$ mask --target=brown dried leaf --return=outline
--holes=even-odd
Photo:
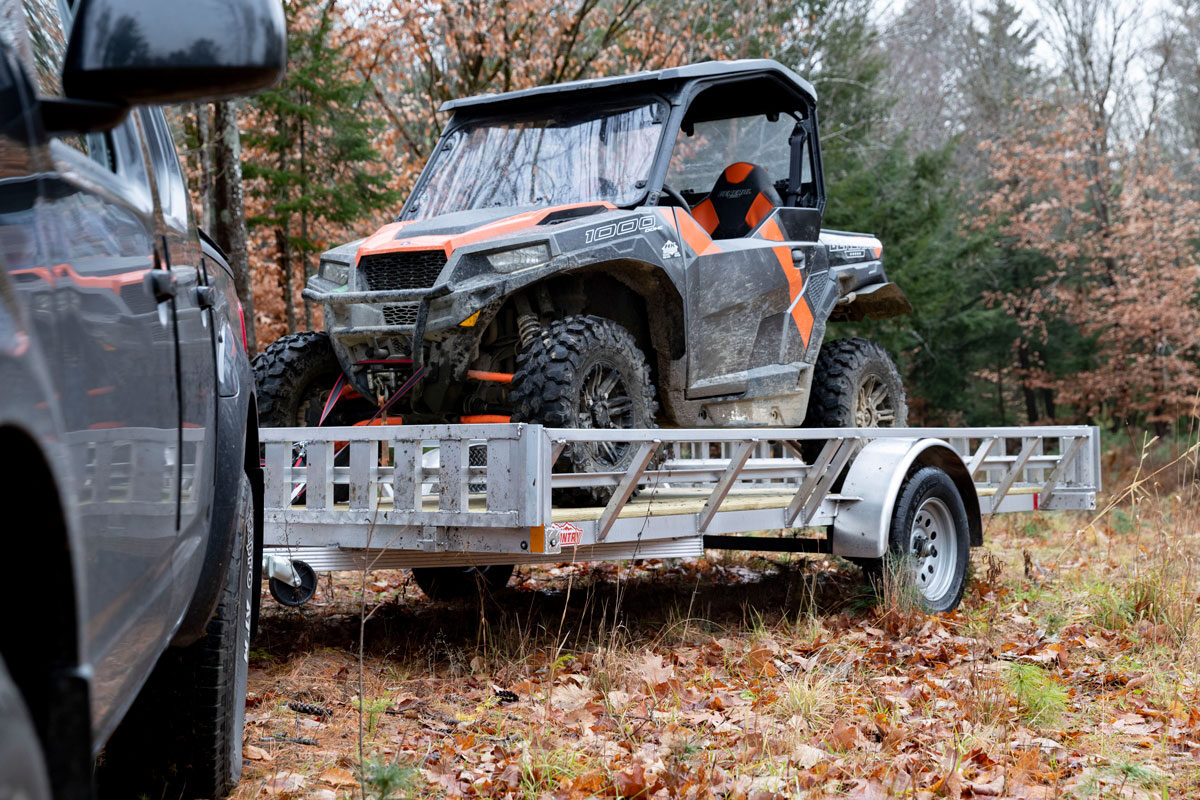
[[[264,788],[268,795],[275,796],[290,796],[303,789],[306,783],[306,778],[296,773],[286,772],[279,772],[272,775],[264,784]]]

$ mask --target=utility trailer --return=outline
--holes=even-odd
[[[399,567],[485,569],[489,565],[701,556],[705,549],[830,553],[858,562],[869,572],[881,569],[885,557],[900,557],[929,610],[950,610],[960,601],[971,547],[983,545],[983,516],[1002,512],[1094,509],[1100,485],[1099,429],[1085,426],[965,428],[553,429],[533,423],[261,429],[265,450],[265,566],[276,598],[293,605],[309,599],[315,586],[315,572]],[[630,469],[620,472],[553,472],[566,447],[633,452]],[[599,487],[611,497],[605,505],[577,508],[555,503],[556,496],[585,487]]]

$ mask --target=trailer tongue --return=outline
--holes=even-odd
[[[309,599],[315,571],[409,567],[464,567],[524,563],[699,556],[705,548],[833,553],[872,568],[886,558],[902,558],[928,609],[953,609],[961,596],[971,547],[983,544],[983,516],[1014,511],[1094,509],[1100,485],[1098,428],[1090,427],[851,429],[551,429],[532,424],[489,424],[262,429],[266,452],[265,571],[293,603]],[[634,453],[626,472],[551,472],[565,448],[595,448]],[[609,486],[612,498],[603,506],[564,509],[554,505],[556,490]],[[349,466],[335,466],[335,451],[349,450]],[[800,453],[816,450],[812,442],[823,443],[810,465]]]

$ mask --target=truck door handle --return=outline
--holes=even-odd
[[[216,300],[216,293],[214,288],[210,286],[197,286],[193,288],[193,295],[198,306],[202,309],[209,309],[215,306]]]
[[[156,302],[163,302],[176,296],[177,290],[177,282],[175,277],[169,270],[161,269],[153,269],[147,272],[144,283],[148,291],[154,298]]]

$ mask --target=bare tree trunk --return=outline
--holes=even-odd
[[[251,355],[257,352],[254,303],[248,257],[247,234],[240,155],[240,139],[237,122],[236,108],[232,102],[218,102],[213,105],[214,120],[213,155],[213,216],[212,235],[228,256],[233,273],[236,291],[243,308],[248,348]]]
[[[300,238],[303,243],[301,251],[302,280],[306,286],[310,276],[308,244],[308,221],[306,208],[302,207],[300,214]],[[301,193],[307,193],[307,174],[304,119],[302,117],[299,122],[299,145],[301,188]],[[312,318],[311,303],[307,300],[303,301],[305,329],[312,330]]]
[[[1018,361],[1023,373],[1021,385],[1026,407],[1028,424],[1035,424],[1038,420],[1037,398],[1035,392],[1028,384],[1031,363],[1027,347],[1022,343],[1018,348]]]
[[[290,245],[287,233],[284,227],[275,227],[274,232],[279,255],[280,278],[279,283],[285,302],[287,332],[292,333],[297,331],[293,284]]]
[[[213,231],[215,223],[215,201],[213,177],[212,149],[213,145],[210,127],[209,108],[207,104],[193,104],[192,109],[196,137],[200,177],[199,193],[201,198],[200,219],[200,227],[206,231]]]

